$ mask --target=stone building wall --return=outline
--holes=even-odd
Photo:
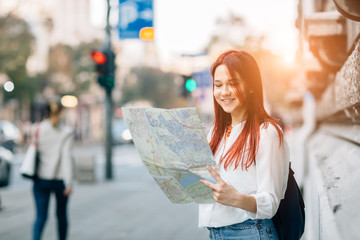
[[[320,64],[321,68],[316,70],[304,68],[306,81],[310,82],[308,90],[314,96],[310,102],[311,107],[306,110],[306,105],[304,101],[303,125],[290,136],[294,150],[295,176],[302,186],[306,205],[306,225],[304,239],[359,239],[358,226],[360,219],[360,81],[360,2],[355,0],[308,0],[310,1],[300,0],[299,4],[312,2],[313,12],[303,17],[303,35],[308,44],[309,49]],[[346,6],[352,6],[350,19],[346,11]]]

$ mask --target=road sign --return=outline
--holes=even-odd
[[[139,33],[142,28],[149,27],[153,27],[153,0],[119,0],[119,22],[118,26],[119,34],[120,39],[130,39],[139,38]]]
[[[154,28],[152,27],[144,27],[140,29],[139,36],[142,40],[146,41],[150,41],[154,40]]]
[[[207,70],[209,69],[197,72],[193,72],[192,75],[193,78],[196,82],[197,87],[200,88],[206,88],[211,86],[212,80],[211,74],[209,70]]]

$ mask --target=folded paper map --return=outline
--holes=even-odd
[[[191,202],[206,203],[214,202],[211,189],[199,182],[201,178],[216,182],[205,167],[209,165],[216,169],[214,158],[206,137],[205,128],[202,123],[197,108],[192,108],[165,109],[153,108],[122,108],[123,115],[132,136],[135,145],[143,163],[170,201],[174,203],[187,203]]]

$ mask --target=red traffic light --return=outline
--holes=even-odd
[[[91,56],[95,63],[98,64],[105,64],[107,60],[107,58],[105,54],[100,51],[93,51],[92,53],[91,51]]]

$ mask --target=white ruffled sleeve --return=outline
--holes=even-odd
[[[255,161],[256,165],[257,183],[257,192],[253,196],[255,197],[257,206],[257,213],[247,212],[248,216],[253,219],[269,219],[273,217],[277,211],[280,201],[284,196],[287,184],[288,169],[289,163],[289,156],[287,144],[286,145],[285,138],[279,147],[279,136],[277,130],[273,125],[269,124],[266,129],[261,129],[259,146]]]

